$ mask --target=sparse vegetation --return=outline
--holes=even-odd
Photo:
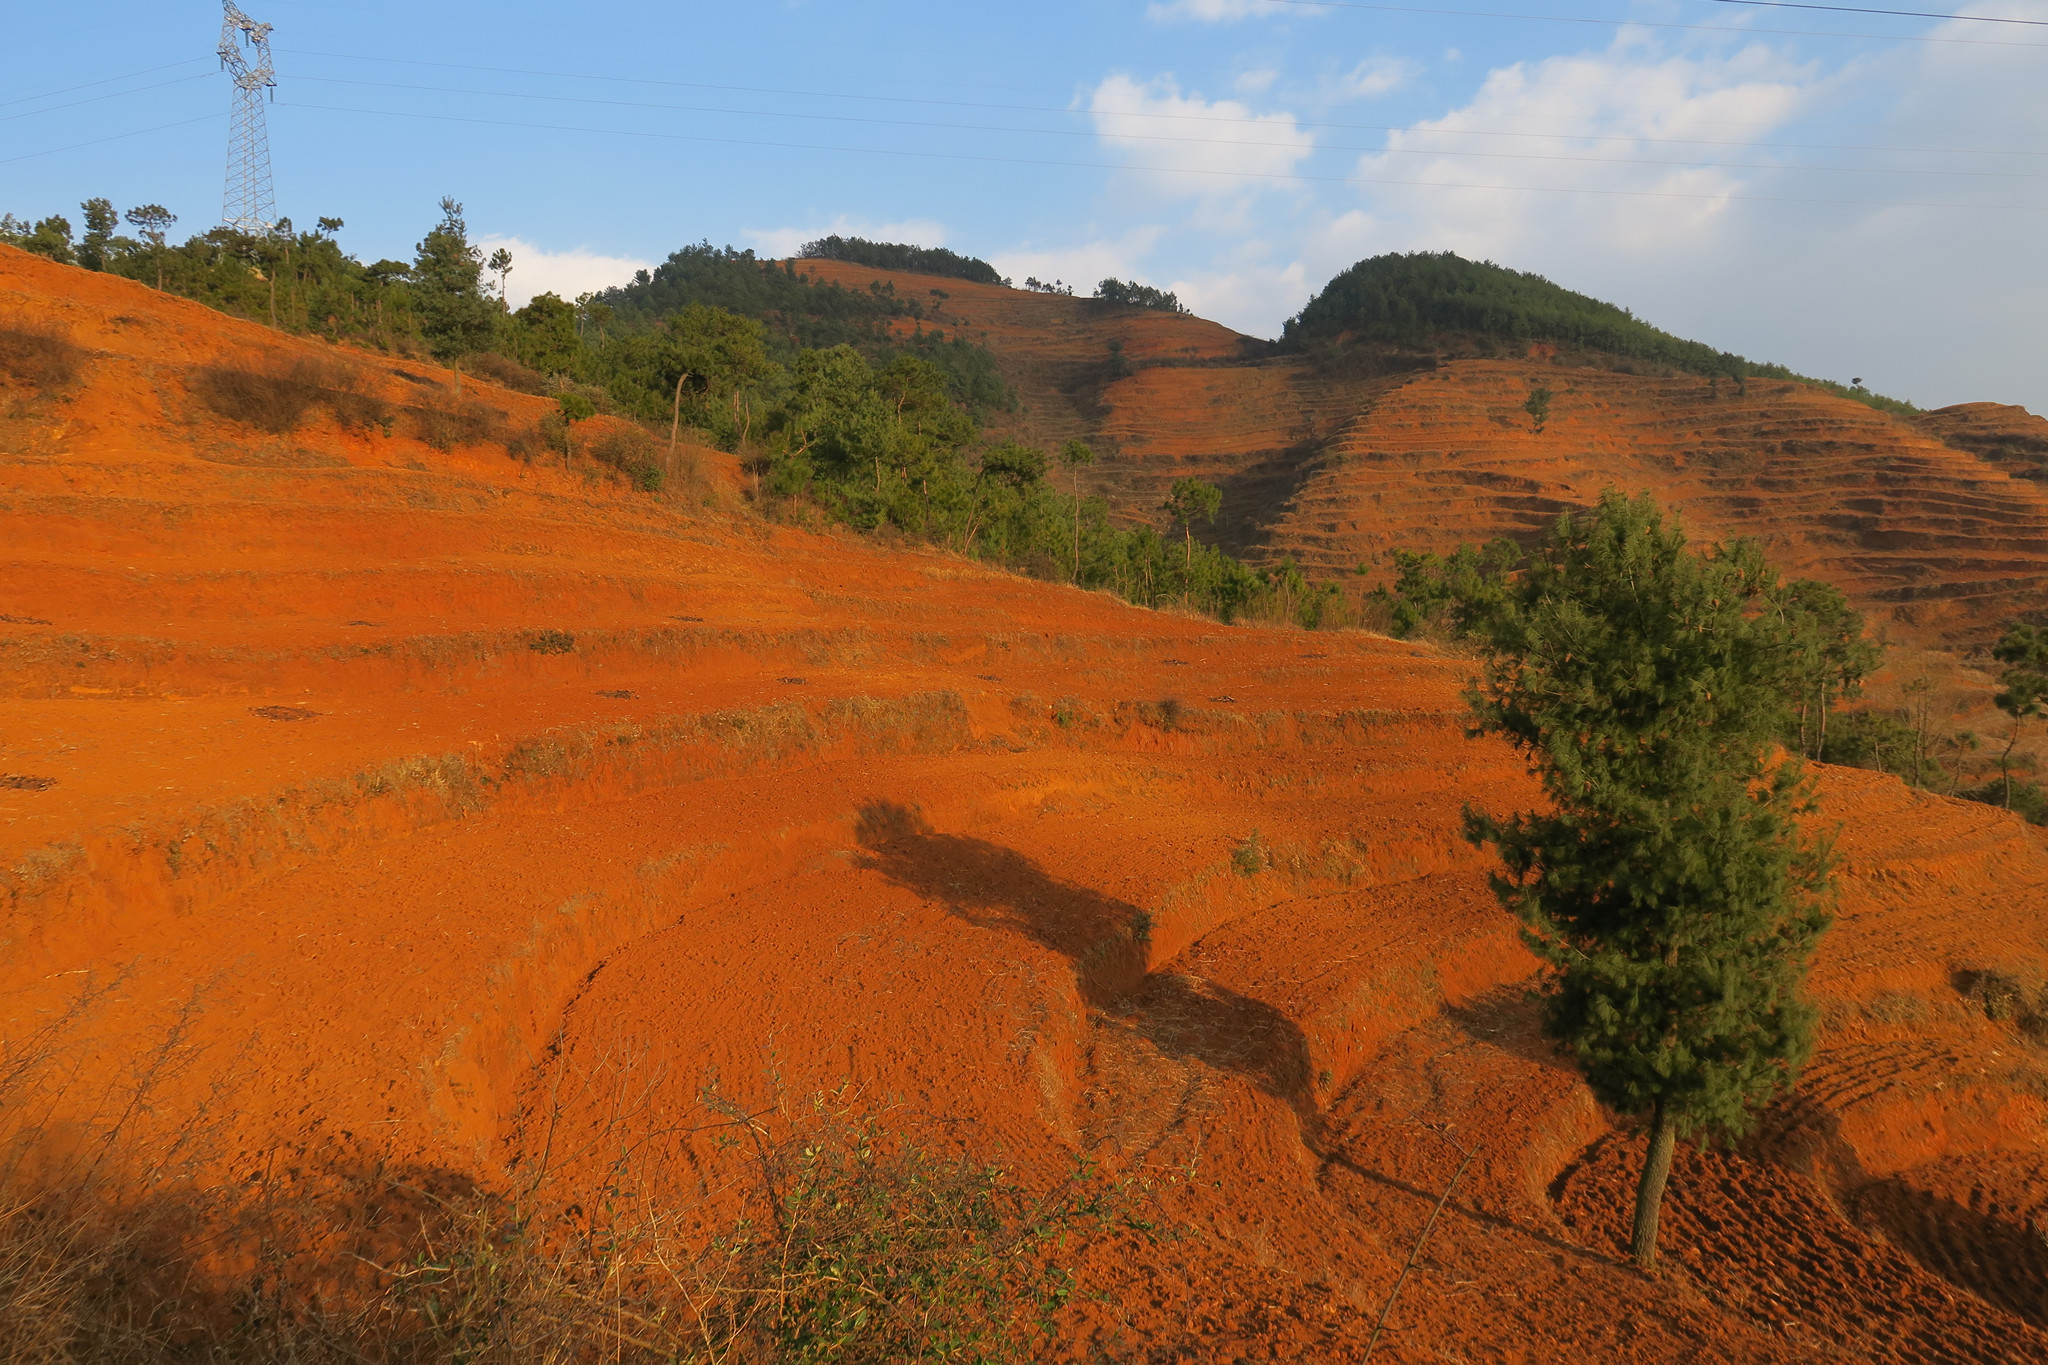
[[[1232,853],[1232,863],[1239,874],[1248,878],[1256,876],[1267,869],[1271,860],[1271,855],[1262,841],[1260,831],[1254,828]]]
[[[327,372],[305,361],[282,365],[251,361],[203,366],[193,372],[190,391],[214,414],[275,434],[288,433],[300,426],[326,390]]]
[[[745,1209],[706,1231],[699,1210],[660,1199],[643,1164],[622,1156],[590,1207],[560,1196],[556,1171],[513,1169],[505,1194],[431,1172],[336,1173],[317,1185],[271,1175],[208,1190],[161,1175],[146,1198],[119,1191],[89,1157],[63,1161],[64,1179],[33,1185],[18,1164],[0,1218],[0,1355],[25,1365],[163,1365],[173,1362],[351,1362],[604,1361],[707,1365],[821,1365],[825,1362],[1021,1362],[1037,1358],[1074,1286],[1065,1264],[1075,1239],[1104,1232],[1149,1235],[1133,1193],[1083,1171],[1043,1192],[1028,1191],[1004,1168],[925,1144],[862,1106],[860,1095],[842,1090],[793,1113],[739,1113],[713,1099],[707,1127],[725,1119],[729,1161],[752,1169]],[[11,1053],[0,1083],[18,1101],[53,1058],[47,1037],[36,1035],[34,1056]],[[96,1136],[120,1147],[118,1125]]]
[[[73,383],[84,364],[85,352],[62,330],[52,325],[15,319],[0,320],[0,381],[31,390],[39,396],[46,395]]]

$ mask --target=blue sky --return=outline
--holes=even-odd
[[[1320,4],[1283,0],[1048,0],[1028,5],[799,0],[750,6],[603,0],[578,5],[251,0],[244,9],[275,26],[278,96],[268,112],[279,210],[304,226],[321,214],[345,218],[344,245],[365,259],[408,256],[445,193],[464,201],[473,233],[512,246],[514,301],[543,287],[574,295],[702,238],[779,253],[828,230],[955,247],[1007,272],[1091,285],[1109,273],[1172,288],[1205,316],[1269,336],[1332,274],[1378,251],[1447,248],[1545,274],[1692,338],[1933,405],[1981,399],[2048,407],[2048,0],[1867,4],[2034,22],[1909,18],[1696,0],[1460,0],[1460,6]],[[87,195],[168,205],[192,231],[219,221],[229,90],[215,58],[217,3],[110,1],[13,13],[0,63],[0,212],[71,215]]]

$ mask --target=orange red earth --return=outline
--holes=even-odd
[[[1465,737],[1458,658],[1370,635],[1224,626],[922,554],[760,523],[719,492],[669,501],[630,491],[594,467],[312,425],[278,437],[221,422],[189,395],[190,368],[223,357],[337,356],[122,281],[0,250],[0,313],[61,324],[89,354],[81,379],[6,416],[0,467],[0,773],[42,781],[0,788],[0,1038],[15,1046],[73,1003],[74,1120],[148,1073],[151,1101],[129,1132],[137,1151],[183,1134],[193,1180],[226,1179],[261,1165],[384,1162],[490,1181],[547,1137],[568,1160],[638,1124],[684,1195],[724,1187],[734,1152],[695,1135],[707,1087],[742,1105],[844,1085],[1039,1179],[1085,1154],[1152,1181],[1178,1239],[1083,1249],[1084,1296],[1061,1322],[1069,1359],[1355,1360],[1427,1217],[1471,1152],[1378,1349],[1382,1360],[2030,1361],[2048,1357],[2039,1250],[2048,1173],[2048,1053],[1960,989],[1971,971],[2048,981],[2048,844],[2015,817],[1852,770],[1821,770],[1822,815],[1841,851],[1840,906],[1812,977],[1825,1026],[1802,1086],[1731,1152],[1681,1151],[1666,1217],[1666,1276],[1639,1277],[1621,1255],[1636,1140],[1541,1040],[1525,991],[1534,968],[1457,829],[1466,802],[1507,810],[1535,792],[1507,750]],[[452,376],[421,364],[355,356],[370,388],[452,400]],[[516,425],[539,402],[478,387]]]

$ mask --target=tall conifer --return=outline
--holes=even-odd
[[[1825,925],[1826,851],[1798,828],[1810,801],[1797,758],[1777,750],[1791,650],[1776,612],[1763,609],[1777,585],[1753,544],[1696,555],[1650,501],[1607,492],[1593,515],[1564,517],[1517,577],[1486,605],[1478,630],[1487,670],[1471,696],[1481,732],[1503,735],[1528,758],[1552,805],[1500,820],[1468,809],[1467,837],[1496,846],[1505,869],[1492,880],[1498,897],[1522,920],[1524,941],[1547,966],[1545,1031],[1571,1049],[1596,1097],[1615,1110],[1650,1117],[1650,1146],[1636,1202],[1632,1253],[1646,1270],[1654,1266],[1659,1210],[1676,1137],[1698,1132],[1739,1135],[1753,1110],[1790,1083],[1810,1052],[1814,1013],[1800,995],[1812,950]]]

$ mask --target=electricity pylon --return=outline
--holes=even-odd
[[[254,235],[269,234],[276,219],[263,93],[275,86],[269,39],[273,25],[254,22],[230,0],[224,0],[224,22],[218,51],[223,67],[230,73],[235,89],[223,215],[225,226]]]

